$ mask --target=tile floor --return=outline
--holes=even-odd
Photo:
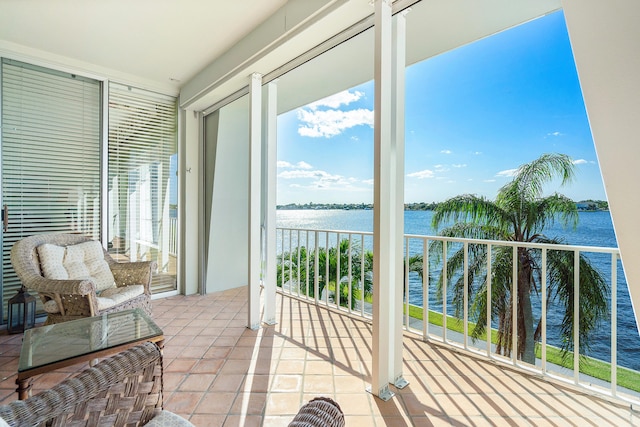
[[[247,307],[245,289],[236,289],[205,296],[177,296],[153,301],[154,318],[165,332],[164,367],[165,408],[186,417],[197,426],[207,427],[264,426],[286,426],[304,402],[321,395],[333,397],[344,409],[347,427],[368,426],[617,426],[640,425],[640,413],[632,410],[626,405],[577,392],[570,387],[521,373],[406,335],[404,339],[405,377],[411,384],[386,403],[365,392],[371,373],[371,325],[359,320],[307,304],[278,294],[278,324],[253,331],[246,328]],[[0,335],[0,404],[16,399],[15,382],[21,335]],[[76,366],[67,370],[43,375],[34,379],[34,393],[61,381],[85,366]]]

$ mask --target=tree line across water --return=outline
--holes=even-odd
[[[359,203],[316,203],[311,202],[303,204],[293,203],[282,205],[278,205],[276,209],[285,210],[373,210],[373,204]],[[576,207],[578,211],[608,211],[608,201],[594,200],[589,199],[576,202]],[[435,211],[438,207],[440,203],[436,202],[416,202],[414,203],[405,203],[405,211]]]

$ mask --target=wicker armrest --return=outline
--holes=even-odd
[[[87,295],[95,293],[95,283],[90,280],[65,280],[49,279],[39,276],[37,277],[33,277],[27,284],[29,290],[45,293],[52,293],[72,295]]]
[[[11,427],[32,427],[50,421],[52,425],[93,425],[106,426],[143,425],[162,411],[162,360],[160,351],[154,343],[146,343],[127,350],[117,355],[98,363],[95,367],[86,369],[77,376],[66,380],[50,389],[40,393],[23,401],[16,401],[4,406],[0,406],[0,418],[4,419]]]
[[[116,282],[116,286],[143,285],[145,286],[145,293],[148,293],[153,273],[157,267],[157,263],[154,261],[142,261],[138,262],[116,263],[110,264],[110,268]]]
[[[288,427],[345,427],[344,415],[339,405],[333,399],[326,397],[317,397],[303,405]]]

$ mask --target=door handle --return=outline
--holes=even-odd
[[[2,214],[3,230],[5,232],[9,231],[8,230],[8,207],[5,203],[3,206]]]

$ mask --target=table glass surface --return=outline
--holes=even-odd
[[[119,312],[112,313],[29,329],[25,331],[21,351],[18,370],[20,372],[103,350],[122,345],[161,336],[163,332],[146,313],[139,309],[132,309]]]

